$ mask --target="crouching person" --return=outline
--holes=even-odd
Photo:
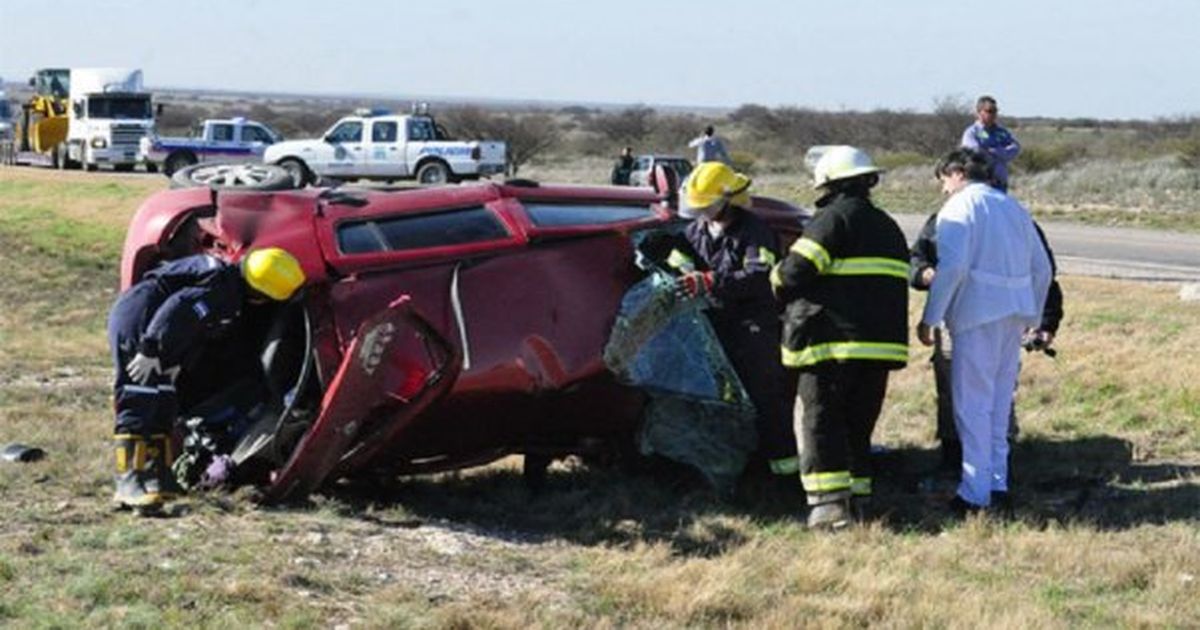
[[[798,376],[797,391],[804,408],[798,425],[802,440],[800,474],[810,508],[808,526],[831,529],[848,525],[854,517],[851,498],[863,512],[873,489],[869,442],[885,396],[889,371],[907,365],[908,252],[904,235],[893,219],[870,201],[869,191],[878,183],[880,170],[863,151],[847,146],[831,147],[815,165],[815,187],[821,192],[815,216],[772,274],[771,281],[778,297],[786,303],[781,361]]]
[[[689,297],[710,296],[712,304],[707,313],[722,346],[756,410],[756,427],[759,443],[758,452],[775,475],[790,477],[798,472],[796,442],[791,427],[790,413],[784,395],[784,376],[777,349],[780,337],[779,310],[769,283],[769,274],[777,258],[777,239],[770,226],[749,211],[751,180],[721,162],[705,162],[695,169],[682,186],[679,216],[694,219],[684,232],[685,241],[672,251],[667,263],[682,273],[676,280],[676,292]]]
[[[287,301],[304,282],[305,276],[296,258],[281,248],[266,248],[249,252],[237,266],[208,255],[198,255],[171,261],[151,271],[118,298],[109,315],[108,336],[115,368],[114,398],[115,418],[115,504],[119,507],[153,512],[180,492],[171,470],[173,458],[170,434],[178,414],[175,384],[180,374],[206,345],[223,336],[239,320],[246,302]]]

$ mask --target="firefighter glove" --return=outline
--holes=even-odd
[[[134,358],[130,360],[126,367],[127,374],[136,382],[143,385],[148,384],[155,375],[163,373],[162,366],[159,358],[155,357],[151,357],[139,352]]]
[[[686,273],[678,277],[675,281],[674,290],[676,295],[680,297],[695,298],[705,295],[711,292],[714,280],[712,272],[697,272],[696,271]]]

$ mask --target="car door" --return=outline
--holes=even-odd
[[[338,124],[324,136],[322,146],[318,148],[315,163],[310,165],[318,174],[338,177],[346,177],[360,174],[364,166],[363,122],[359,120],[347,120]]]
[[[387,307],[361,323],[343,354],[341,363],[326,388],[317,419],[300,440],[283,466],[273,473],[264,498],[269,502],[299,499],[318,487],[337,470],[347,472],[368,461],[392,440],[405,425],[452,386],[459,371],[460,360],[451,345],[412,309],[410,298],[406,295],[393,300]]]
[[[365,153],[365,169],[368,176],[386,178],[403,176],[408,174],[407,162],[405,158],[403,137],[400,133],[399,121],[393,119],[372,120],[370,124],[369,140]]]

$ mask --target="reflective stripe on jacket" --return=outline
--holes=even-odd
[[[783,261],[772,270],[771,283],[778,297],[786,303],[781,358],[786,366],[803,368],[827,361],[869,361],[896,370],[907,363],[908,248],[902,232],[891,217],[871,204],[868,198],[840,194],[825,200],[801,237],[792,245]]]

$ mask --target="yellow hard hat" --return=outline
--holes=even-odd
[[[720,204],[727,200],[735,205],[746,206],[750,203],[749,189],[752,179],[735,171],[723,162],[702,162],[692,171],[681,188],[681,201],[679,215],[685,218],[694,218],[698,216],[707,215],[720,209]]]
[[[816,162],[814,169],[814,188],[820,188],[834,181],[871,173],[881,173],[883,169],[876,167],[867,153],[854,147],[843,145],[827,147]]]
[[[305,282],[305,275],[297,259],[285,250],[277,247],[270,247],[252,251],[245,257],[242,263],[243,276],[250,287],[272,299],[279,301],[286,301]]]

